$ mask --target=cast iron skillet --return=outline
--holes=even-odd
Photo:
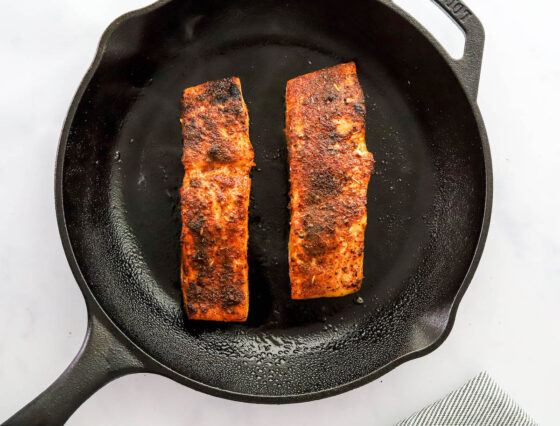
[[[466,33],[465,57],[455,62],[424,29],[389,0],[346,0],[342,8],[340,1],[311,0],[166,0],[119,18],[104,34],[95,60],[73,102],[62,134],[56,168],[56,203],[59,228],[69,263],[87,302],[90,323],[84,345],[73,363],[52,386],[8,421],[9,425],[62,424],[95,390],[121,375],[138,372],[158,373],[209,394],[247,402],[288,403],[317,399],[347,391],[379,377],[403,362],[427,354],[440,345],[450,332],[458,304],[477,266],[488,229],[492,194],[490,153],[476,98],[484,39],[482,25],[469,9],[457,0],[435,0]],[[354,298],[290,301],[287,259],[288,213],[288,180],[284,126],[284,95],[286,80],[302,74],[354,59],[366,97],[368,146],[378,162],[369,190],[364,279],[360,303]],[[179,284],[179,240],[180,224],[178,191],[183,173],[180,157],[182,146],[179,120],[181,90],[186,87],[226,76],[240,76],[250,115],[250,133],[256,156],[250,211],[250,314],[247,324],[225,324],[188,321],[183,310]]]

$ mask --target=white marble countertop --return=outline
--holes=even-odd
[[[288,406],[250,405],[213,398],[156,375],[133,375],[114,381],[89,399],[70,419],[69,425],[221,425],[299,424],[344,425],[391,425],[462,384],[481,370],[486,370],[540,424],[558,424],[560,326],[560,269],[559,180],[560,140],[559,132],[560,62],[557,23],[560,7],[556,1],[469,0],[468,5],[477,13],[486,28],[487,40],[479,97],[491,144],[495,174],[494,212],[487,245],[478,271],[462,302],[453,331],[443,346],[428,356],[406,363],[373,383],[327,400]],[[0,392],[0,423],[48,386],[68,365],[81,345],[86,326],[85,304],[69,269],[58,237],[53,198],[53,167],[60,130],[71,99],[94,54],[100,35],[115,16],[147,4],[149,0],[31,1],[3,1],[0,34],[0,136]],[[428,0],[399,0],[454,50],[461,46],[456,30]]]

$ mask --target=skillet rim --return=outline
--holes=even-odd
[[[176,0],[160,0],[148,6],[121,15],[108,26],[101,37],[95,57],[80,84],[74,96],[65,120],[57,151],[55,169],[55,207],[58,227],[63,247],[68,263],[85,299],[88,314],[88,318],[99,316],[110,326],[112,333],[132,351],[142,355],[148,362],[145,366],[145,372],[163,375],[191,388],[215,396],[241,402],[280,404],[303,402],[316,400],[340,394],[376,380],[405,362],[422,357],[432,352],[442,345],[452,330],[460,303],[472,279],[480,261],[489,230],[493,199],[493,179],[491,155],[487,133],[475,96],[469,95],[468,90],[454,66],[456,62],[432,35],[419,22],[390,0],[375,0],[398,14],[412,25],[424,36],[443,58],[454,74],[473,113],[481,140],[483,154],[485,175],[485,197],[481,228],[474,253],[464,278],[451,304],[445,328],[438,338],[425,347],[398,357],[384,366],[357,379],[338,386],[314,392],[280,396],[247,394],[230,391],[194,380],[177,372],[154,358],[133,341],[123,330],[115,324],[110,316],[103,308],[91,290],[81,271],[73,250],[64,212],[63,187],[64,164],[66,148],[74,118],[86,90],[101,62],[111,37],[118,27],[125,22],[150,13]]]

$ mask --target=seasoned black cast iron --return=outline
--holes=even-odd
[[[492,193],[490,153],[476,98],[484,39],[482,25],[469,9],[457,0],[436,0],[467,35],[464,58],[454,61],[423,28],[388,0],[347,0],[343,6],[332,0],[211,0],[165,0],[116,20],[104,34],[96,58],[72,104],[61,139],[56,169],[56,208],[62,240],[71,268],[85,296],[90,317],[86,342],[73,363],[52,386],[7,422],[12,425],[62,424],[84,400],[104,384],[127,373],[156,372],[198,390],[226,398],[250,402],[287,403],[316,399],[346,391],[379,377],[401,363],[426,354],[438,347],[450,332],[457,307],[479,261],[488,228]],[[295,76],[354,59],[367,101],[367,143],[377,162],[369,192],[362,305],[353,298],[290,301],[287,252],[289,222],[284,109],[285,82]],[[226,76],[240,76],[251,119],[250,133],[256,156],[250,212],[250,315],[247,324],[222,324],[188,321],[183,311],[179,281],[179,189],[183,172],[181,163],[180,98],[183,88]]]

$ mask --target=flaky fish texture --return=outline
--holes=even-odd
[[[354,63],[348,63],[300,76],[289,81],[286,90],[286,132],[288,147],[291,190],[290,194],[291,224],[289,239],[289,270],[291,282],[291,294],[293,299],[305,299],[325,297],[338,297],[353,293],[360,289],[363,278],[364,235],[367,222],[367,191],[374,164],[373,156],[367,149],[365,141],[365,109],[363,93],[359,83]]]
[[[234,77],[210,82],[186,89],[183,94],[182,107],[183,164],[185,172],[181,193],[182,232],[181,237],[181,284],[188,318],[200,320],[241,322],[247,320],[249,304],[247,251],[248,235],[248,211],[251,181],[249,173],[253,165],[254,154],[249,137],[249,117],[243,98],[239,78]]]

